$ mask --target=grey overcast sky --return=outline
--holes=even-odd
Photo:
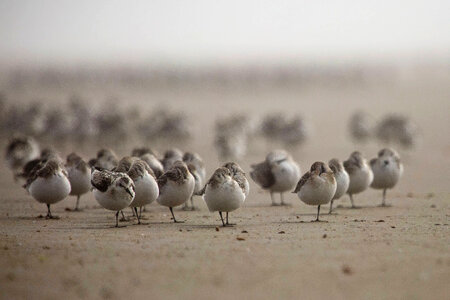
[[[425,1],[355,1],[351,0],[309,1],[262,1],[228,0],[224,1],[204,0],[179,1],[171,0],[137,1],[123,1],[101,0],[96,1],[38,0],[31,1],[15,0],[0,0],[0,62],[14,64],[32,63],[36,64],[53,63],[123,63],[184,64],[188,65],[205,64],[302,62],[328,62],[362,60],[376,61],[395,58],[438,57],[445,59],[450,58],[450,1],[429,0]]]

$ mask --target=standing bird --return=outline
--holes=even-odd
[[[196,153],[186,152],[183,156],[183,160],[187,165],[189,170],[194,177],[195,183],[194,192],[190,199],[191,205],[190,209],[195,211],[195,207],[193,201],[193,197],[198,194],[205,184],[206,178],[206,170],[203,161],[200,156]],[[185,202],[183,209],[189,209],[188,202]]]
[[[245,172],[242,169],[237,163],[233,162],[228,162],[222,166],[228,169],[230,169],[229,170],[234,181],[235,180],[243,190],[246,198],[247,197],[248,197],[250,189],[249,183],[246,176]],[[228,221],[228,211],[226,214],[226,223],[230,225],[235,225],[233,224],[229,224]]]
[[[223,167],[219,167],[214,173],[202,191],[200,191],[200,195],[203,195],[204,200],[207,205],[210,212],[218,211],[222,222],[223,226],[230,226],[228,217],[228,213],[237,209],[242,206],[246,198],[245,187],[239,183],[236,179],[234,179],[230,169]],[[226,221],[225,223],[222,213],[226,212]]]
[[[335,194],[337,187],[336,180],[330,168],[324,162],[315,162],[311,167],[310,171],[304,174],[298,183],[294,191],[305,204],[318,206],[317,217],[315,221],[319,222],[320,206],[329,203]]]
[[[119,227],[118,222],[118,216],[121,210],[129,206],[135,197],[135,187],[132,179],[127,174],[119,172],[114,172],[106,170],[101,170],[95,169],[91,175],[91,181],[94,196],[99,204],[106,209],[116,211],[115,218],[116,216],[116,222],[115,227]]]
[[[298,165],[286,151],[282,150],[276,150],[269,153],[266,157],[265,161],[261,162],[262,163],[252,165],[252,170],[250,173],[251,178],[262,188],[270,191],[272,206],[279,205],[275,202],[274,193],[280,193],[281,205],[286,205],[283,198],[283,193],[292,190],[298,182],[301,176],[300,169]]]
[[[45,162],[41,162],[36,165],[30,173],[26,183],[24,186],[35,200],[41,203],[45,203],[47,205],[48,211],[46,218],[49,219],[59,218],[51,214],[50,205],[59,202],[68,196],[71,190],[71,188],[67,172],[59,159],[55,158],[51,158]]]
[[[334,200],[336,200],[340,198],[346,193],[350,183],[350,178],[343,165],[339,160],[334,158],[330,160],[328,164],[330,169],[333,171],[337,186],[336,191],[332,199],[331,198],[329,214],[333,213],[332,212],[333,204]]]
[[[381,206],[386,206],[385,200],[386,196],[386,190],[391,189],[396,185],[403,173],[403,165],[400,160],[398,153],[394,150],[389,148],[385,148],[378,152],[378,157],[371,160],[370,165],[374,175],[374,178],[371,187],[375,189],[383,189],[383,195],[382,202]]]
[[[344,161],[344,167],[348,174],[350,178],[350,183],[347,192],[350,198],[352,208],[357,208],[354,204],[353,197],[354,194],[361,193],[369,187],[373,180],[373,173],[370,167],[367,162],[363,157],[361,153],[355,150],[350,156],[348,160]]]
[[[72,153],[67,156],[65,166],[68,174],[68,178],[70,182],[71,188],[70,196],[71,195],[77,196],[76,205],[74,211],[79,211],[79,201],[81,196],[89,191],[91,187],[91,171],[89,165],[79,156],[75,153]]]
[[[8,145],[6,151],[5,159],[8,167],[13,171],[14,176],[17,181],[18,172],[24,167],[26,163],[39,157],[40,153],[38,144],[30,137],[16,137],[11,140]]]
[[[159,190],[159,196],[157,199],[158,203],[169,208],[175,223],[182,222],[176,220],[173,211],[173,207],[181,205],[191,198],[193,193],[195,184],[195,180],[185,163],[181,161],[176,161],[168,171],[167,171],[157,179]]]
[[[131,166],[127,173],[134,183],[135,187],[135,196],[133,200],[130,205],[134,210],[139,224],[141,224],[142,207],[151,203],[156,200],[159,194],[159,190],[155,175],[152,170],[145,161],[140,159],[136,159]],[[139,206],[139,214],[137,209]]]

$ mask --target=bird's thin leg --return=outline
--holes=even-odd
[[[136,216],[138,220],[138,224],[140,225],[141,224],[140,219],[140,217],[138,213],[137,207],[134,207],[134,209]]]
[[[351,207],[354,208],[355,208],[355,207],[353,199],[352,194],[349,194],[350,199],[351,203]]]
[[[174,221],[174,223],[184,223],[184,221],[177,221],[174,214],[173,209],[172,207],[169,207],[170,210]]]
[[[191,204],[191,210],[196,210],[196,207],[195,209],[193,198],[195,197],[191,196],[190,200]]]
[[[79,210],[79,205],[80,195],[77,196],[76,206],[74,210],[77,211]]]
[[[386,198],[386,190],[388,189],[384,189],[383,191],[382,204],[381,206],[384,206],[382,207],[386,206],[385,200]]]
[[[219,214],[224,228],[226,225],[224,221],[223,216],[221,211],[219,211]]]
[[[280,195],[281,205],[284,206],[285,204],[284,200],[283,193],[280,193]]]
[[[122,221],[127,221],[127,219],[126,219],[124,214],[122,209],[121,211],[120,209],[120,212],[122,216],[121,222]]]
[[[331,200],[330,205],[329,213],[327,214],[331,214],[332,213],[333,201],[335,200]]]
[[[46,217],[47,219],[51,219],[52,217],[50,208],[50,204],[47,204],[48,212]]]
[[[228,218],[229,212],[226,212],[226,225],[229,226],[237,225],[233,223],[229,223],[229,216]]]
[[[320,207],[322,205],[318,205],[317,216],[316,220],[314,221],[319,222]]]
[[[119,212],[120,212],[122,211],[117,211],[115,215],[116,219],[116,223],[115,227],[119,227],[118,223],[119,219],[118,221]],[[123,215],[123,212],[122,213]]]
[[[272,206],[277,206],[276,202],[275,201],[273,192],[271,190],[270,194],[272,203]]]

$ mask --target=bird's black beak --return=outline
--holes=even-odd
[[[128,188],[126,188],[126,192],[132,197],[134,197],[132,191]]]
[[[389,164],[389,161],[387,160],[385,160],[384,163],[385,166]]]

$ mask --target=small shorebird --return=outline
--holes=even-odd
[[[189,200],[193,193],[195,184],[195,179],[189,171],[185,163],[181,161],[174,162],[172,167],[157,179],[159,190],[159,196],[156,201],[161,205],[169,207],[171,214],[175,223],[181,222],[176,220],[172,208],[184,204],[188,200]]]
[[[375,189],[383,189],[383,193],[382,202],[381,206],[386,206],[385,200],[386,198],[386,190],[391,189],[396,185],[403,173],[403,165],[400,160],[398,153],[394,150],[389,148],[385,148],[378,152],[378,157],[371,160],[370,163],[374,176],[373,183],[372,181],[371,187]]]
[[[228,217],[228,213],[237,209],[242,206],[246,198],[245,187],[235,180],[230,170],[224,167],[221,167],[216,170],[203,189],[199,194],[202,195],[204,200],[207,205],[210,212],[218,211],[223,225],[224,227],[230,225]],[[225,223],[222,213],[226,211],[226,221]]]
[[[151,203],[156,200],[159,194],[159,190],[155,175],[152,170],[145,161],[140,159],[136,159],[132,164],[130,168],[127,173],[133,181],[135,186],[135,197],[130,205],[134,210],[139,224],[141,224],[142,207]],[[139,214],[137,208],[139,207]]]
[[[344,161],[344,166],[350,178],[350,183],[347,192],[350,198],[352,208],[356,208],[353,199],[353,195],[362,192],[368,188],[372,182],[373,178],[373,173],[370,167],[367,162],[363,157],[361,153],[355,150],[350,156],[348,160]]]
[[[186,210],[190,209],[195,210],[193,199],[194,195],[197,195],[200,190],[204,187],[206,179],[206,170],[203,161],[200,156],[196,153],[186,152],[183,156],[183,160],[187,165],[189,170],[194,177],[195,181],[195,185],[193,194],[190,199],[191,207],[188,206],[188,202],[185,202],[183,209]]]
[[[250,187],[245,173],[237,163],[233,162],[226,162],[222,167],[228,168],[230,171],[233,179],[237,181],[239,185],[243,188],[245,196],[246,197],[249,195]]]
[[[271,198],[273,206],[277,205],[274,198],[274,193],[280,193],[281,205],[285,205],[283,197],[283,193],[292,190],[298,182],[301,176],[299,166],[285,150],[276,150],[269,153],[266,157],[265,161],[251,166],[253,170],[250,173],[251,178],[262,188],[270,191]]]
[[[329,214],[333,213],[332,212],[333,204],[334,200],[336,200],[340,198],[346,193],[349,186],[350,180],[350,178],[343,165],[342,162],[335,158],[330,160],[328,164],[330,168],[333,172],[336,180],[337,186],[336,191],[332,199],[331,198]]]
[[[135,187],[132,179],[127,174],[119,172],[114,172],[106,170],[99,170],[95,169],[91,175],[91,182],[93,189],[93,193],[95,198],[100,205],[106,209],[116,211],[115,218],[116,216],[116,222],[115,227],[119,227],[118,222],[118,216],[121,210],[129,206],[135,197]]]
[[[20,170],[24,167],[26,163],[39,157],[39,147],[37,143],[30,137],[23,136],[25,137],[16,137],[11,140],[8,145],[6,151],[5,159],[8,166],[12,170],[14,175],[14,179],[17,180],[19,170]]]
[[[108,149],[102,149],[97,152],[97,157],[89,161],[89,165],[92,167],[99,168],[107,170],[111,170],[117,166],[118,162],[117,156],[112,150]]]
[[[69,195],[71,188],[67,173],[60,160],[56,158],[52,158],[47,161],[38,163],[30,173],[26,183],[24,186],[35,200],[41,203],[45,203],[47,205],[48,211],[46,218],[50,219],[59,218],[51,214],[50,205],[61,201]]]
[[[176,148],[172,148],[172,149],[167,150],[164,155],[164,157],[161,162],[163,166],[165,171],[167,171],[172,168],[173,164],[177,161],[183,161],[183,152],[180,150]]]
[[[71,188],[70,195],[78,196],[77,197],[76,205],[74,211],[79,211],[79,201],[81,196],[89,191],[91,187],[91,171],[89,165],[79,156],[75,153],[72,153],[67,156],[65,166],[68,174],[68,178],[70,182]]]
[[[324,162],[315,162],[311,167],[310,171],[304,174],[298,183],[294,191],[305,204],[318,206],[317,217],[315,221],[319,221],[320,207],[321,205],[329,203],[335,194],[337,186],[335,178],[330,168]]]

